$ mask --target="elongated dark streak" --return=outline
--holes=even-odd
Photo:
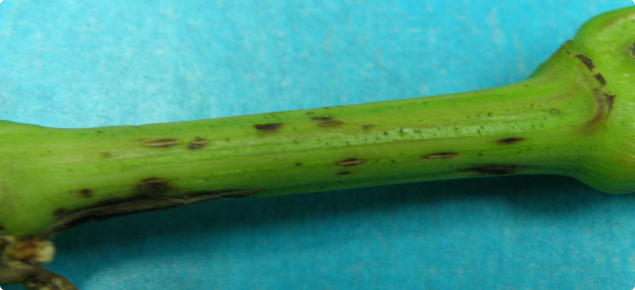
[[[265,132],[275,132],[279,130],[282,126],[284,124],[280,123],[270,123],[266,124],[255,124],[254,126],[258,131]]]
[[[224,190],[220,191],[194,192],[186,195],[173,197],[150,198],[141,196],[124,199],[106,200],[92,207],[70,211],[50,226],[44,231],[35,236],[37,238],[45,238],[53,233],[67,230],[74,227],[93,221],[99,221],[111,218],[144,212],[160,210],[165,209],[219,199],[244,197],[261,192],[263,190]]]
[[[358,165],[363,163],[367,160],[364,159],[354,158],[352,159],[348,159],[334,163],[337,165],[346,167]]]
[[[172,139],[161,139],[157,140],[151,141],[144,143],[145,146],[152,147],[167,147],[176,145],[181,143],[181,141],[180,140]]]
[[[512,138],[507,138],[496,140],[496,143],[503,144],[511,144],[526,140],[525,138],[519,137],[510,137]]]
[[[459,153],[433,153],[435,154],[431,154],[419,157],[422,159],[446,159],[453,158],[459,155],[457,154]]]

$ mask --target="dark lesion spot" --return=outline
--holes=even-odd
[[[606,85],[606,81],[602,75],[600,74],[602,73],[598,73],[593,75],[598,81],[601,85],[601,87],[604,87]]]
[[[528,168],[528,166],[520,165],[484,165],[486,166],[474,167],[461,170],[464,171],[470,171],[477,172],[482,175],[501,175],[512,174],[516,172],[516,170],[521,169]]]
[[[371,125],[361,125],[361,128],[365,130],[371,129],[375,126]]]
[[[64,208],[60,208],[58,209],[53,212],[53,216],[58,217],[63,215],[68,211]]]
[[[506,138],[497,140],[494,142],[501,144],[511,144],[526,140],[525,138],[519,137],[509,137],[511,138]]]
[[[197,149],[203,147],[210,142],[208,141],[210,140],[197,137],[195,137],[197,138],[191,141],[190,142],[188,148],[191,149]]]
[[[459,153],[447,153],[443,152],[445,153],[438,153],[430,154],[423,156],[419,157],[422,159],[446,159],[453,158],[459,155],[457,154]]]
[[[169,184],[167,179],[152,177],[140,181],[135,187],[136,192],[141,195],[149,195],[162,194],[167,192],[173,188]]]
[[[312,120],[329,120],[333,118],[332,115],[326,114],[328,115],[318,116],[311,117]]]
[[[628,47],[628,50],[627,48],[630,57],[635,60],[635,43],[632,44],[632,45]]]
[[[348,159],[334,163],[337,165],[346,167],[358,165],[363,163],[367,161],[365,159],[353,158],[352,159]]]
[[[176,139],[157,139],[159,140],[155,140],[144,143],[145,146],[152,147],[168,147],[176,145],[181,143],[181,141]]]
[[[103,152],[99,155],[103,158],[107,158],[111,157],[111,154],[108,152]]]
[[[343,122],[341,121],[328,121],[326,122],[322,122],[317,124],[318,126],[323,127],[331,127],[343,124]]]
[[[88,198],[92,197],[94,193],[93,192],[91,189],[82,189],[80,190],[79,191],[79,195],[84,198]]]
[[[339,176],[346,175],[350,174],[351,173],[347,171],[343,171],[345,172],[339,172],[335,174]]]
[[[573,55],[575,57],[576,57],[592,72],[595,67],[595,66],[590,58],[586,57],[586,56],[581,54]]]
[[[300,166],[303,164],[301,163],[295,163],[296,166]]]
[[[265,132],[275,132],[279,130],[282,127],[283,123],[269,123],[267,124],[255,124],[254,126],[258,131]]]
[[[610,95],[604,92],[604,95],[606,99],[608,110],[607,115],[607,119],[613,107],[613,105],[615,98],[617,95],[618,94]]]
[[[308,115],[311,115],[315,113],[311,111],[309,111],[305,113]]]

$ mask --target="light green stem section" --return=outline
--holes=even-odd
[[[620,90],[601,83],[579,55],[594,54],[581,49],[584,45],[571,41],[566,44],[528,80],[500,88],[450,95],[349,106],[264,114],[176,123],[82,129],[56,129],[0,121],[0,225],[5,233],[20,237],[45,236],[84,221],[214,199],[248,196],[267,196],[420,181],[514,174],[557,174],[575,177],[603,190],[621,192],[633,190],[633,177],[606,179],[604,167],[611,168],[624,157],[605,165],[605,134],[623,130],[620,125],[632,110],[617,106],[625,93],[619,92],[614,104],[611,95]],[[620,133],[620,140],[631,138],[630,133]],[[605,82],[618,81],[622,76],[615,76]]]

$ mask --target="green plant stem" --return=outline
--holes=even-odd
[[[146,205],[155,209],[174,205],[165,199],[180,197],[183,204],[191,200],[244,196],[266,196],[419,181],[519,173],[528,174],[561,174],[576,176],[586,169],[579,156],[581,148],[586,150],[585,136],[602,125],[595,117],[605,106],[599,107],[591,90],[599,85],[579,60],[568,55],[580,49],[570,42],[551,59],[560,66],[521,83],[494,89],[450,95],[349,106],[274,113],[175,123],[156,124],[132,127],[114,127],[83,129],[54,129],[6,122],[2,124],[2,188],[13,193],[0,195],[0,221],[7,232],[19,236],[53,232],[91,216],[99,218],[128,213],[126,209],[72,216],[79,211],[112,204],[144,201],[151,203],[164,200],[161,206]],[[64,220],[51,229],[46,229],[58,219]],[[38,208],[36,212],[24,212],[23,208]],[[135,212],[147,209],[143,206],[130,211]]]
[[[0,234],[11,235],[19,240],[42,239],[88,221],[217,199],[241,197],[259,197],[409,182],[516,174],[556,174],[574,177],[600,190],[617,193],[635,191],[635,130],[631,124],[635,111],[635,60],[632,55],[635,42],[635,9],[631,7],[598,16],[583,26],[574,40],[566,43],[526,81],[498,88],[457,94],[367,104],[174,123],[81,129],[57,129],[0,121]],[[0,258],[0,266],[9,265]]]

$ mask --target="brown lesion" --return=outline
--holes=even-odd
[[[516,143],[521,141],[525,141],[527,139],[520,137],[509,137],[511,138],[507,138],[496,140],[496,143],[503,144],[511,144]]]
[[[325,122],[322,122],[317,124],[318,126],[323,127],[330,127],[337,126],[343,124],[343,122],[341,121],[329,121]]]
[[[204,138],[196,137],[196,138],[190,141],[188,148],[191,149],[198,149],[203,147],[209,143],[209,140]]]
[[[257,130],[261,132],[275,132],[279,130],[283,125],[283,123],[268,123],[266,124],[255,124],[254,127]]]
[[[239,198],[246,197],[261,192],[262,190],[255,189],[253,190],[230,190],[208,191],[192,192],[178,196],[149,196],[143,193],[139,193],[133,197],[107,200],[102,201],[90,207],[65,212],[63,216],[45,230],[35,237],[42,239],[53,233],[62,232],[86,223],[94,221],[100,221],[116,217],[145,212],[160,210],[187,205],[208,201],[220,199]]]
[[[587,130],[595,128],[602,120],[606,120],[609,116],[613,106],[617,94],[611,94],[605,90],[607,82],[600,72],[595,72],[594,69],[596,68],[591,59],[581,54],[573,55],[568,52],[566,53],[571,57],[576,57],[582,61],[588,69],[590,73],[600,84],[600,88],[596,88],[592,89],[593,94],[595,99],[597,108],[596,113],[592,119],[585,124],[584,128]]]
[[[181,141],[176,139],[173,139],[167,138],[165,139],[160,139],[147,142],[144,143],[145,146],[150,147],[170,147],[181,143]]]
[[[79,190],[79,195],[84,198],[88,198],[92,197],[94,193],[93,192],[91,189],[86,188],[84,189]]]
[[[171,190],[172,188],[168,182],[170,180],[155,177],[151,177],[140,181],[135,187],[135,191],[139,194],[146,195],[150,195],[163,194]]]
[[[352,159],[348,159],[337,162],[335,164],[339,166],[343,166],[346,167],[359,165],[367,161],[365,159],[355,158],[350,158]]]
[[[311,117],[312,120],[329,120],[333,118],[332,115],[326,114],[328,115],[318,116]]]
[[[443,152],[445,153],[438,153],[430,154],[423,156],[420,157],[420,159],[448,159],[456,157],[460,154],[456,153],[447,153]]]
[[[346,171],[342,171],[344,172],[340,172],[336,173],[336,175],[341,176],[350,174],[352,172]]]

